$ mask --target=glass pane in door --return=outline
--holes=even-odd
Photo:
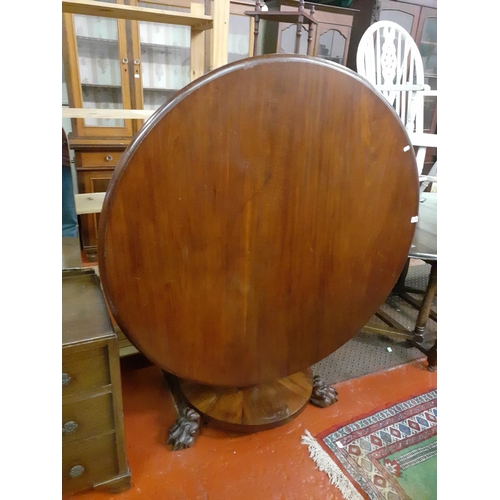
[[[332,29],[324,33],[320,36],[319,43],[318,57],[326,59],[340,64],[344,64],[344,54],[346,42],[346,38],[337,30]]]
[[[139,22],[139,30],[141,53],[143,104],[144,109],[155,110],[171,98],[173,94],[190,82],[190,38],[191,34],[190,27],[160,23]],[[181,7],[161,2],[138,2],[139,7],[144,7],[179,12],[190,12],[190,7]]]
[[[280,53],[295,53],[295,43],[297,31],[297,24],[291,24],[285,28],[281,31],[280,48]],[[299,45],[299,54],[307,55],[307,39],[309,34],[308,29],[303,25],[302,28]]]
[[[430,85],[432,90],[437,90],[437,17],[426,17],[422,29],[421,39],[419,45],[419,50],[421,54],[424,68],[425,83]],[[432,130],[437,101],[436,97],[431,97],[427,96],[424,100],[424,131]]]
[[[249,57],[250,51],[250,17],[238,15],[230,14],[229,21],[228,48],[228,63]]]
[[[419,48],[422,57],[424,68],[424,72],[426,76],[437,75],[437,18],[427,17],[424,22]]]
[[[74,15],[74,20],[78,57],[79,71],[82,94],[83,108],[114,109],[123,109],[122,86],[118,39],[118,23],[117,19],[78,15]],[[124,119],[103,119],[85,118],[84,122],[86,126],[109,127],[124,127]]]
[[[142,78],[144,109],[155,110],[165,103],[176,91],[190,83],[190,27],[157,23],[139,22],[140,34]]]
[[[379,18],[381,21],[384,20],[391,21],[396,23],[403,27],[407,32],[411,34],[414,20],[414,16],[408,13],[402,11],[396,10],[381,10]]]

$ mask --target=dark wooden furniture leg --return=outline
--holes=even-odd
[[[312,394],[310,398],[310,402],[316,406],[324,408],[330,406],[338,401],[338,394],[336,390],[332,386],[328,386],[322,378],[317,375],[313,376],[313,390]]]
[[[173,451],[182,450],[193,446],[199,436],[202,422],[200,414],[195,410],[187,405],[185,402],[180,389],[179,379],[165,371],[161,370],[165,381],[168,385],[176,407],[178,416],[175,423],[173,424],[168,433],[167,444],[172,446]]]
[[[425,334],[426,330],[425,327],[429,317],[433,301],[437,291],[437,261],[431,261],[431,269],[428,284],[426,290],[418,315],[414,331],[415,337],[415,342],[420,343],[425,342]],[[436,342],[428,353],[429,365],[430,366],[436,367],[437,343],[437,339]]]
[[[437,338],[434,344],[431,348],[428,353],[428,370],[432,372],[436,370],[437,368]]]

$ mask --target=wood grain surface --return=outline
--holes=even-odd
[[[299,415],[307,405],[311,396],[313,385],[313,378],[311,368],[261,385],[241,388],[237,387],[231,388],[219,386],[208,386],[187,380],[180,380],[181,391],[187,403],[201,414],[204,420],[224,430],[235,432],[252,432],[270,429],[286,423]]]
[[[172,374],[204,384],[243,387],[268,382],[300,371],[332,353],[355,335],[387,297],[405,263],[416,225],[410,221],[418,212],[418,177],[414,153],[400,120],[382,97],[357,74],[339,65],[307,56],[269,55],[239,61],[213,71],[185,87],[149,119],[121,157],[108,189],[100,219],[98,257],[102,282],[113,316],[134,345],[153,362]]]

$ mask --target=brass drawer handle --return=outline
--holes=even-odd
[[[69,434],[73,432],[75,432],[78,427],[78,424],[74,421],[68,421],[63,425],[62,432],[64,434]]]
[[[80,465],[75,465],[77,466],[72,467],[69,474],[71,478],[76,478],[81,476],[84,472],[85,471],[84,467]]]
[[[70,383],[71,379],[71,375],[70,377],[67,373],[62,373],[62,386],[66,386]]]
[[[111,155],[107,155],[105,158],[105,161],[109,161],[108,162],[113,160],[113,157]]]

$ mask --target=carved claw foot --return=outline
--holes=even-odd
[[[327,386],[323,379],[316,375],[313,378],[313,389],[311,397],[310,402],[315,405],[322,408],[327,407],[338,401],[338,394],[336,390],[331,386]]]
[[[185,407],[180,410],[179,415],[174,425],[170,428],[167,443],[172,445],[174,451],[182,450],[193,446],[200,432],[201,422],[201,417],[193,408]]]

